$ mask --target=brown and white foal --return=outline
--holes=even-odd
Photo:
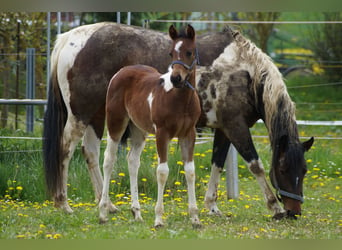
[[[195,194],[195,169],[193,157],[195,138],[195,125],[201,112],[199,99],[195,90],[195,72],[197,57],[195,42],[195,32],[192,26],[188,25],[185,30],[178,32],[172,24],[169,29],[169,34],[173,41],[171,55],[173,59],[168,73],[162,75],[154,68],[143,65],[126,66],[114,75],[109,84],[106,102],[106,110],[108,137],[103,169],[104,173],[104,183],[101,201],[99,202],[100,223],[106,222],[108,211],[114,209],[109,197],[109,183],[120,140],[127,127],[129,127],[131,142],[131,149],[128,155],[128,165],[131,185],[132,211],[136,220],[142,220],[138,198],[138,189],[137,180],[140,163],[140,156],[145,144],[145,136],[150,133],[155,134],[159,161],[156,173],[158,185],[158,197],[155,209],[155,227],[163,226],[162,216],[164,211],[163,198],[164,190],[169,171],[167,159],[168,144],[173,137],[178,137],[185,169],[188,189],[189,212],[193,226],[200,226]]]

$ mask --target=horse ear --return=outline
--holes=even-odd
[[[195,36],[195,32],[194,28],[190,25],[188,23],[187,28],[187,35],[189,39],[194,40]]]
[[[173,24],[169,27],[169,36],[170,36],[172,40],[174,40],[178,38],[178,33]]]
[[[312,137],[307,141],[303,142],[302,144],[306,152],[307,151],[310,149],[314,142],[314,137]]]

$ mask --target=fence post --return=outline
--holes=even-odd
[[[26,98],[29,99],[34,99],[35,97],[35,48],[27,48],[26,51]],[[34,124],[34,106],[32,105],[27,105],[26,108],[26,131],[29,132],[33,132]]]
[[[226,164],[226,181],[227,193],[228,199],[234,199],[238,198],[239,194],[238,185],[238,176],[237,151],[233,145],[232,143],[229,148],[229,149],[225,164]]]

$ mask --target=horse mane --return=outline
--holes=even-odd
[[[256,103],[259,108],[262,104],[264,116],[263,119],[269,132],[272,148],[279,143],[279,139],[284,135],[288,136],[291,141],[291,139],[298,140],[298,134],[295,113],[295,105],[292,101],[287,91],[282,75],[270,57],[257,47],[254,43],[247,39],[238,31],[231,30],[237,47],[241,54],[240,55],[248,64],[254,66],[254,72],[250,72],[252,80],[254,94]]]

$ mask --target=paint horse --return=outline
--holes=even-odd
[[[228,150],[232,143],[248,165],[250,171],[256,178],[262,190],[268,206],[274,213],[274,218],[279,219],[285,217],[296,218],[301,212],[301,203],[303,203],[303,179],[306,172],[306,162],[304,158],[304,152],[308,151],[314,142],[313,138],[303,143],[299,141],[295,112],[295,106],[288,94],[281,74],[271,59],[251,42],[242,36],[239,32],[230,30],[231,41],[220,56],[215,60],[211,66],[197,71],[197,88],[202,104],[201,124],[215,129],[211,173],[205,198],[205,204],[211,214],[221,214],[216,204],[217,194],[217,188]],[[258,119],[262,119],[267,127],[273,153],[270,174],[270,179],[276,191],[275,196],[266,180],[264,168],[254,146],[249,129]],[[284,209],[278,204],[277,199],[284,203]]]
[[[45,177],[48,192],[53,198],[55,207],[60,208],[69,213],[73,212],[68,203],[67,184],[69,163],[76,147],[82,138],[82,152],[86,160],[92,184],[94,189],[96,202],[100,200],[103,186],[103,179],[99,165],[100,144],[104,129],[106,95],[108,84],[113,75],[126,65],[143,64],[153,66],[160,72],[166,72],[171,61],[164,53],[170,50],[171,42],[168,34],[142,28],[113,23],[98,23],[78,27],[58,36],[51,57],[51,81],[46,112],[44,119],[43,148]],[[201,56],[200,61],[203,66],[210,65],[222,53],[224,48],[231,42],[231,35],[226,31],[200,35],[196,37],[197,48]],[[113,212],[116,208],[110,207]]]
[[[131,184],[132,210],[136,220],[141,220],[140,205],[138,199],[138,170],[140,166],[140,156],[145,144],[145,136],[151,133],[156,135],[156,143],[158,155],[158,166],[156,171],[158,186],[158,196],[155,208],[155,227],[163,226],[162,216],[164,211],[163,198],[165,185],[168,177],[169,169],[167,161],[168,144],[173,137],[178,137],[184,163],[185,173],[188,189],[189,212],[193,226],[200,226],[195,193],[195,169],[193,155],[196,133],[195,126],[200,115],[201,111],[199,99],[195,89],[196,48],[195,43],[195,32],[192,26],[188,25],[185,31],[178,33],[172,24],[169,30],[169,34],[173,41],[173,48],[171,53],[173,60],[168,73],[161,75],[156,69],[149,66],[142,65],[126,66],[114,75],[109,84],[106,101],[106,111],[108,134],[104,163],[104,182],[102,196],[99,206],[100,216],[100,222],[106,222],[109,209],[112,204],[109,197],[109,185],[113,167],[120,142],[125,131],[128,126],[131,136],[131,149],[128,155],[128,166]]]

